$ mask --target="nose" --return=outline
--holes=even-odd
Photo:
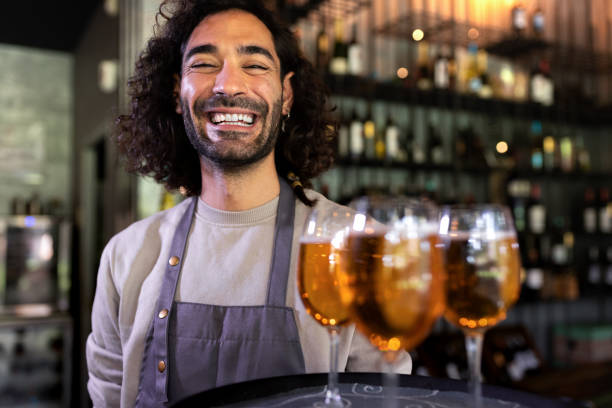
[[[222,69],[217,75],[215,79],[215,83],[213,88],[213,92],[218,95],[235,96],[246,93],[246,85],[239,67],[234,67],[230,62],[225,62]]]

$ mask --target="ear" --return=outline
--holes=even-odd
[[[177,114],[182,115],[183,111],[180,98],[181,82],[181,78],[177,75],[179,74],[174,74],[174,84],[173,97],[175,105],[175,110]]]
[[[290,72],[285,75],[283,82],[283,92],[282,111],[282,115],[288,115],[291,109],[293,102],[293,91],[292,87],[291,80],[295,72]]]

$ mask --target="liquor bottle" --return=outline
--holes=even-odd
[[[587,187],[584,194],[583,215],[583,228],[585,232],[590,233],[595,233],[597,230],[597,226],[598,212],[596,207],[595,196],[595,191],[592,187]]]
[[[348,56],[348,74],[359,76],[364,74],[364,64],[363,45],[357,41],[357,25],[353,23],[352,30],[352,37],[350,42],[349,42],[347,54]]]
[[[477,93],[480,97],[484,99],[490,99],[493,95],[493,89],[489,79],[488,68],[488,57],[487,53],[484,49],[480,49],[477,54],[477,63],[480,80],[480,87]]]
[[[593,294],[596,294],[602,291],[603,282],[602,263],[603,257],[600,256],[600,251],[598,245],[592,245],[588,248],[587,263],[587,274],[586,279],[585,290]]]
[[[374,119],[372,113],[372,108],[371,104],[368,104],[368,113],[363,125],[363,129],[364,151],[366,160],[376,160],[376,128]]]
[[[364,123],[359,116],[355,107],[353,111],[352,117],[350,122],[349,131],[349,147],[351,160],[356,162],[362,159],[364,151],[363,131],[364,127]]]
[[[444,44],[440,49],[440,51],[438,54],[434,63],[434,86],[439,89],[450,89],[450,61],[449,54],[450,54],[448,45]]]
[[[550,66],[547,60],[541,59],[537,66],[533,71],[530,79],[529,92],[531,100],[546,106],[551,106],[554,102],[554,84],[550,75]]]
[[[524,242],[525,246],[525,254],[526,254],[524,262],[525,266],[525,280],[520,294],[521,300],[530,301],[535,301],[541,299],[541,292],[544,282],[544,273],[539,244],[540,237],[533,235],[527,235]]]
[[[431,164],[438,165],[443,164],[444,160],[444,147],[439,133],[432,119],[429,123],[427,129],[427,162]]]
[[[572,172],[575,167],[575,155],[574,142],[572,137],[570,133],[566,132],[561,138],[559,142],[560,158],[560,166],[562,171],[567,172]]]
[[[575,143],[574,145],[575,149],[576,165],[578,171],[585,172],[589,172],[591,169],[591,161],[590,154],[589,150],[585,146],[583,137],[581,135],[577,135],[575,139]]]
[[[558,156],[557,147],[557,143],[554,136],[549,134],[543,138],[543,144],[542,148],[543,152],[543,165],[544,169],[548,171],[554,171],[557,167]]]
[[[346,43],[344,40],[344,28],[342,19],[338,18],[335,22],[335,35],[333,55],[330,64],[330,73],[337,75],[344,75],[347,73],[348,61],[348,48]]]
[[[416,79],[417,88],[421,90],[431,90],[433,85],[433,77],[430,66],[429,59],[429,44],[423,40],[418,43],[417,47],[418,51],[417,62],[417,81]]]
[[[610,197],[609,189],[605,187],[600,188],[599,201],[598,215],[599,231],[602,233],[612,233],[612,203],[609,201]]]
[[[330,56],[330,50],[329,37],[325,29],[325,20],[323,20],[316,38],[316,47],[315,62],[315,66],[318,72],[322,74],[326,72],[329,68]]]
[[[390,162],[396,162],[401,161],[400,140],[400,131],[398,127],[393,120],[393,115],[391,111],[389,111],[384,131],[384,137],[386,149],[385,148],[386,156],[386,160]]]
[[[543,37],[545,30],[545,17],[542,9],[538,6],[535,10],[532,17],[532,25],[533,31],[535,36],[539,38]]]
[[[338,123],[338,158],[342,161],[347,160],[350,155],[350,121],[348,121],[344,115],[340,111],[340,119]]]
[[[530,191],[530,181],[523,179],[514,179],[508,183],[507,190],[511,205],[516,230],[519,234],[525,232],[528,227],[528,217],[527,208]]]
[[[612,292],[612,246],[608,246],[606,249],[606,254],[605,258],[606,262],[603,270],[603,274],[602,279],[603,277],[604,292],[608,293]]]
[[[543,166],[543,150],[542,124],[539,120],[534,120],[531,125],[531,136],[530,134],[532,148],[531,153],[531,166],[533,170],[542,170]]]
[[[384,162],[386,157],[386,149],[387,149],[385,141],[385,128],[381,129],[378,126],[375,133],[375,157],[378,162]]]
[[[522,35],[527,27],[527,12],[524,6],[520,2],[515,4],[511,11],[511,23],[512,29],[516,35]]]
[[[479,94],[482,84],[481,72],[480,72],[478,64],[478,47],[476,43],[473,42],[468,45],[468,61],[465,73],[465,79],[467,88],[467,92],[473,94]]]
[[[539,184],[533,183],[531,186],[530,202],[527,211],[528,223],[530,232],[534,234],[541,234],[545,232],[546,226],[546,208],[543,204],[541,198],[541,188]]]

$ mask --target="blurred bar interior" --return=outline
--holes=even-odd
[[[314,181],[315,189],[344,204],[357,195],[387,193],[427,196],[439,203],[499,202],[511,206],[519,238],[524,271],[521,298],[504,322],[487,334],[483,359],[485,382],[546,395],[588,401],[595,407],[612,407],[612,141],[612,0],[268,0],[292,24],[306,56],[316,65],[331,91],[339,126],[337,166]],[[109,138],[114,115],[125,109],[125,84],[137,56],[151,32],[159,0],[89,0],[70,5],[24,0],[7,2],[0,18],[0,329],[0,406],[87,407],[84,341],[90,330],[90,314],[99,257],[107,239],[133,221],[174,205],[183,198],[148,180],[125,175]],[[466,379],[467,369],[461,333],[441,321],[427,340],[413,352],[415,374]]]

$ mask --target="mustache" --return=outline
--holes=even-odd
[[[243,96],[235,97],[231,97],[224,95],[215,95],[206,99],[198,99],[195,104],[194,109],[197,112],[205,112],[215,108],[223,107],[230,108],[239,108],[251,110],[264,117],[268,111],[268,107],[266,103],[257,101]]]

